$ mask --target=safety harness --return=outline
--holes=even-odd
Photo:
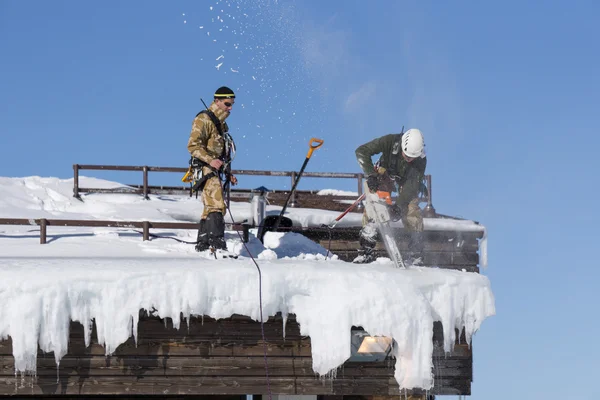
[[[198,158],[192,156],[189,161],[189,166],[188,170],[182,179],[183,182],[192,183],[190,195],[200,192],[204,189],[206,182],[210,179],[218,176],[220,180],[223,172],[225,179],[223,185],[223,189],[226,194],[227,207],[229,207],[230,200],[231,172],[231,163],[235,155],[235,144],[228,132],[223,132],[221,123],[214,113],[210,110],[206,109],[199,112],[196,117],[202,114],[208,115],[218,132],[224,141],[224,146],[223,153],[220,158],[224,161],[222,170],[217,170],[205,162]],[[205,167],[212,170],[208,174],[202,175],[202,169]]]

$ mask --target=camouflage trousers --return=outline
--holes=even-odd
[[[424,226],[423,219],[419,205],[419,200],[414,198],[409,204],[406,213],[403,213],[402,217],[402,221],[405,228],[410,231],[415,232],[421,232],[424,230]]]
[[[226,210],[221,183],[218,176],[215,176],[207,180],[201,193],[201,197],[204,207],[201,219],[206,219],[209,213],[220,212],[225,216]],[[203,168],[203,175],[205,176],[213,171],[208,168]]]

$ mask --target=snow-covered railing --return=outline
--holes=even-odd
[[[133,228],[142,229],[143,241],[150,240],[150,228],[157,229],[183,229],[198,230],[198,223],[170,222],[132,221],[91,220],[76,220],[54,219],[22,219],[0,218],[0,225],[34,225],[40,227],[40,244],[47,244],[47,226],[92,227],[104,227]],[[244,243],[248,241],[248,238],[250,225],[242,224],[230,224],[230,230],[242,231]]]
[[[73,164],[74,176],[74,187],[73,191],[74,197],[79,198],[79,193],[84,192],[90,192],[95,189],[85,189],[79,187],[79,170],[86,170],[123,171],[141,171],[143,175],[142,193],[146,199],[151,187],[148,183],[148,172],[155,172],[184,173],[189,169],[178,167],[135,166],[109,165],[87,165]],[[359,196],[362,191],[362,185],[363,173],[315,172],[303,172],[302,177],[325,178],[356,179]],[[297,177],[297,171],[274,171],[252,170],[231,170],[234,175],[267,176],[290,177],[292,186]],[[172,188],[179,188],[182,192],[189,191],[189,188],[182,186]]]
[[[169,194],[190,192],[190,188],[185,186],[155,186],[149,185],[148,172],[156,172],[183,173],[187,172],[187,168],[173,167],[139,166],[105,165],[94,165],[74,164],[73,197],[80,199],[80,193],[134,193],[143,195],[146,200],[150,193],[161,194]],[[141,171],[143,175],[143,183],[139,185],[131,185],[127,188],[113,188],[109,189],[91,188],[80,188],[79,183],[79,170],[127,171]],[[358,197],[362,194],[364,173],[314,172],[304,172],[301,177],[312,178],[356,179]],[[291,177],[291,188],[297,177],[297,171],[282,171],[248,170],[232,170],[233,175]],[[424,210],[426,216],[432,216],[436,213],[431,201],[431,175],[425,175],[424,184],[427,188],[427,193],[423,194],[421,202],[428,203]],[[247,189],[232,189],[232,197],[246,197],[255,190]],[[290,200],[290,207],[296,207],[296,196],[294,192]],[[355,199],[355,196],[339,196],[341,200]],[[314,194],[310,191],[300,191],[295,192],[306,194]]]

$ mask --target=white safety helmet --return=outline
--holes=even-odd
[[[407,156],[413,158],[421,157],[424,152],[424,139],[422,134],[420,130],[412,128],[406,131],[403,135],[401,140],[403,153]]]

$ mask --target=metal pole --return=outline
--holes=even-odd
[[[144,198],[145,200],[149,200],[148,193],[148,168],[149,167],[145,166],[143,168],[143,192]]]
[[[358,187],[358,192],[359,198],[362,194],[363,186],[362,180],[364,175],[362,173],[358,173],[357,175]]]
[[[360,173],[357,174],[358,186],[358,193],[359,197],[362,196],[363,192],[363,182],[364,174]],[[362,202],[359,202],[356,207],[357,210],[362,210],[364,207]]]
[[[143,221],[143,241],[148,241],[149,239],[149,233],[150,225],[149,221]]]
[[[46,238],[47,234],[46,230],[47,228],[47,220],[43,218],[40,221],[40,244],[46,244]]]
[[[292,191],[291,196],[290,207],[294,208],[297,207],[296,197],[294,188],[294,184],[296,180],[296,172],[294,171],[292,171],[291,176],[291,183]]]
[[[74,173],[74,177],[73,196],[75,198],[81,200],[81,198],[79,194],[79,165],[74,163],[73,167]]]
[[[432,192],[431,179],[431,175],[426,175],[427,187],[428,193],[427,200],[427,204],[425,208],[424,209],[424,216],[427,217],[431,218],[436,216],[436,211],[432,204]]]

